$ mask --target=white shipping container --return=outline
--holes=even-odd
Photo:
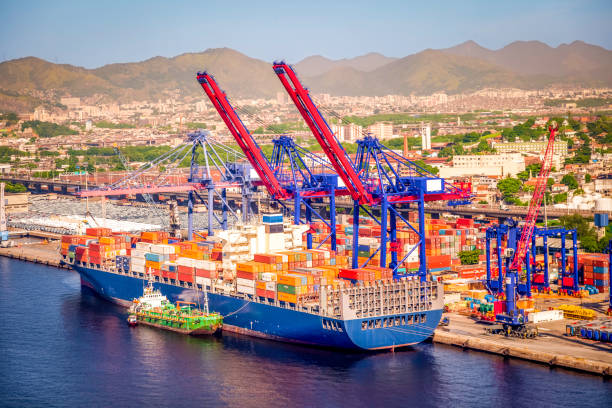
[[[182,257],[178,257],[176,260],[177,265],[185,266],[189,267],[193,267],[195,266],[195,262],[196,260],[189,258]]]
[[[201,269],[205,269],[204,265],[204,261],[202,260],[195,260],[194,265],[196,268]]]
[[[203,260],[203,265],[202,269],[210,271],[215,271],[217,268],[217,263],[213,261],[207,260]]]
[[[266,285],[266,290],[272,291],[276,291],[277,287],[276,284],[277,286],[276,282],[266,282],[265,287]]]
[[[137,242],[136,245],[136,249],[144,250],[144,252],[152,252],[150,251],[153,244],[145,242]]]
[[[237,285],[250,287],[255,288],[256,284],[256,281],[242,278],[236,278]]]
[[[528,321],[532,323],[536,323],[561,320],[564,318],[562,310],[548,310],[544,311],[529,313],[528,317]]]
[[[144,250],[135,248],[131,250],[131,257],[134,258],[140,258],[144,259],[146,253],[148,253]]]
[[[212,284],[212,280],[209,278],[196,276],[195,279],[196,284],[204,285],[207,286],[211,286]]]
[[[255,295],[255,288],[253,287],[244,286],[240,285],[237,285],[237,290],[239,293],[243,293],[253,295]]]
[[[269,272],[265,272],[261,274],[261,280],[264,281],[269,282],[276,281],[276,274],[274,273]]]
[[[126,249],[121,249],[118,251],[120,256],[125,256],[127,253]]]
[[[145,266],[143,265],[132,265],[130,268],[132,272],[140,273],[144,273],[145,271]]]
[[[460,302],[461,300],[461,294],[459,293],[445,293],[444,296],[444,304],[448,304]]]
[[[134,258],[132,257],[130,261],[130,264],[133,265],[137,265],[142,266],[144,267],[146,260],[143,258]]]
[[[163,244],[152,244],[151,248],[151,252],[153,253],[160,254],[166,254],[166,255],[175,253],[175,247],[171,245]]]

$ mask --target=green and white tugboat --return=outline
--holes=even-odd
[[[127,321],[130,326],[134,326],[141,324],[190,335],[212,335],[222,330],[223,318],[219,313],[209,312],[207,301],[204,306],[204,310],[199,309],[195,303],[178,301],[176,305],[172,303],[158,290],[154,288],[151,280],[144,289],[144,295],[133,301]],[[208,298],[204,295],[204,299]]]

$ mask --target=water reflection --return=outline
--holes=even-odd
[[[81,289],[78,276],[73,272],[0,259],[0,394],[3,398],[0,406],[134,406],[141,405],[166,406],[252,406],[262,407],[313,406],[432,406],[507,406],[549,406],[555,404],[586,406],[610,406],[612,386],[596,377],[549,369],[543,366],[437,345],[425,344],[392,353],[349,353],[311,348],[247,337],[226,332],[220,337],[191,337],[144,326],[133,328],[127,327],[125,309],[93,295],[89,289]]]

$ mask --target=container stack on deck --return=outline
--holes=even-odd
[[[454,265],[460,265],[459,252],[474,250],[483,250],[484,228],[476,226],[473,220],[460,218],[452,221],[437,219],[432,219],[427,215],[425,225],[427,266],[428,270],[434,274],[445,271],[450,271]],[[360,265],[372,256],[369,265],[380,265],[380,251],[375,254],[380,245],[380,228],[373,220],[363,218],[360,222],[358,255],[360,259]],[[412,249],[418,242],[418,235],[408,227],[402,226],[397,230],[398,256],[398,261],[409,255],[400,267],[399,272],[408,274],[418,272],[419,264],[419,255],[418,248]],[[350,216],[340,215],[337,229],[337,255],[350,256],[352,248],[353,220]],[[327,237],[330,231],[328,226],[324,223],[312,223],[314,231],[313,241],[316,245]],[[410,212],[409,220],[416,229],[418,224],[416,212]],[[390,246],[387,250],[387,265],[391,258]],[[330,248],[331,244],[328,239],[321,247]]]
[[[578,254],[578,274],[580,283],[588,287],[588,286],[596,288],[599,293],[607,293],[610,287],[609,274],[610,267],[608,255],[602,254]],[[573,257],[569,256],[568,259],[568,269],[573,272]]]

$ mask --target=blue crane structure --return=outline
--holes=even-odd
[[[417,247],[420,259],[418,276],[424,281],[427,277],[427,270],[425,240],[425,219],[424,208],[425,202],[439,200],[461,200],[466,203],[471,197],[471,192],[457,188],[381,144],[378,139],[368,136],[358,141],[358,149],[354,162],[349,156],[336,137],[316,105],[311,98],[307,89],[302,86],[293,67],[281,61],[273,63],[273,69],[327,157],[333,168],[345,185],[353,201],[353,211],[352,268],[364,267],[380,251],[380,266],[392,268],[395,277],[399,267]],[[358,247],[360,216],[360,209],[377,222],[381,228],[381,246],[360,266],[358,262]],[[398,249],[396,231],[398,219],[419,236],[419,242],[399,262],[397,254]],[[418,214],[418,224],[416,228],[400,214],[399,208],[416,203]],[[379,207],[381,215],[379,221],[371,211],[371,207]],[[387,265],[387,246],[391,253],[391,261]]]
[[[314,215],[325,223],[330,229],[330,234],[319,243],[319,247],[330,238],[332,250],[336,250],[336,214],[335,197],[348,194],[347,189],[338,182],[338,176],[334,171],[333,167],[322,158],[297,145],[293,139],[283,134],[272,141],[274,145],[271,159],[268,160],[228,99],[226,93],[221,89],[212,75],[207,72],[197,72],[197,80],[249,161],[272,198],[284,206],[283,202],[293,200],[293,215],[295,225],[302,223],[301,207],[305,206],[304,223],[311,224]],[[312,205],[314,200],[326,200],[329,204],[329,217],[322,216]],[[307,232],[307,248],[312,249],[312,229]]]
[[[241,188],[243,196],[243,203],[248,201],[255,187],[253,182],[249,177],[250,167],[244,162],[245,158],[241,153],[222,144],[211,138],[209,132],[203,131],[197,131],[187,135],[187,140],[169,151],[146,163],[117,181],[107,186],[83,191],[77,191],[76,195],[80,197],[97,197],[131,195],[141,195],[172,192],[188,192],[188,239],[192,239],[194,233],[193,222],[193,213],[194,203],[198,198],[208,209],[208,234],[213,235],[213,220],[217,221],[223,229],[227,229],[228,212],[232,214],[238,221],[238,216],[227,203],[226,196],[226,188]],[[187,157],[191,157],[188,182],[181,184],[171,183],[167,180],[171,175],[169,169],[176,169]],[[166,167],[166,171],[161,171],[154,181],[150,182],[143,181],[143,175],[161,166]],[[217,193],[222,203],[222,216],[220,220],[214,212],[214,197]],[[213,175],[215,169],[218,173],[220,180],[215,182]],[[199,192],[207,190],[207,201]],[[203,166],[197,162],[204,162]],[[247,216],[243,210],[243,217]],[[199,159],[202,154],[204,159]]]
[[[570,294],[579,291],[578,285],[577,234],[575,229],[569,230],[561,227],[555,228],[539,228],[535,227],[531,239],[531,249],[525,254],[525,271],[523,275],[517,278],[517,293],[522,296],[532,296],[532,286],[540,290],[549,290],[549,267],[548,256],[549,252],[548,239],[552,237],[560,237],[561,241],[560,255],[561,265],[559,272],[559,287]],[[487,288],[494,294],[500,294],[504,287],[504,276],[503,272],[510,265],[504,265],[504,257],[502,251],[502,242],[506,241],[506,248],[516,251],[518,238],[522,233],[522,229],[515,220],[508,218],[504,223],[487,228],[485,235],[486,243],[486,276],[485,283]],[[536,262],[536,240],[539,236],[543,238],[544,261],[542,267],[538,268]],[[492,278],[491,243],[494,239],[497,258],[498,275],[496,280]],[[572,237],[573,267],[568,272],[566,242],[567,234]]]
[[[608,253],[609,259],[608,268],[609,280],[608,278],[609,290],[609,304],[607,314],[611,316],[612,316],[612,240],[610,240],[608,244]]]

